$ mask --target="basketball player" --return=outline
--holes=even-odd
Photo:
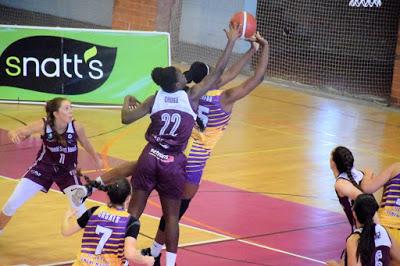
[[[396,260],[400,262],[400,163],[394,163],[388,167],[378,175],[374,176],[373,174],[364,176],[361,187],[366,193],[374,193],[383,187],[383,192],[380,207],[378,211],[379,222],[386,228],[392,240],[392,250],[396,251],[398,252],[393,252],[392,257]]]
[[[330,161],[330,167],[336,179],[335,185],[335,189],[336,193],[350,224],[351,228],[351,233],[355,228],[355,223],[352,212],[352,207],[354,201],[358,195],[362,194],[360,187],[360,183],[364,175],[362,172],[354,168],[354,159],[353,155],[349,149],[342,146],[338,146],[332,151]]]
[[[265,74],[268,62],[269,46],[266,40],[257,34],[255,40],[247,53],[243,55],[237,63],[224,73],[213,89],[200,99],[198,113],[199,118],[202,119],[201,124],[206,128],[202,130],[198,127],[193,129],[191,144],[188,148],[189,152],[188,157],[188,163],[186,167],[187,177],[184,189],[183,197],[180,208],[179,219],[183,216],[187,209],[191,200],[195,195],[199,187],[204,168],[213,148],[222,136],[230,120],[232,109],[235,102],[249,94],[253,90],[261,83]],[[219,89],[224,85],[236,77],[258,49],[260,43],[262,47],[262,51],[259,63],[253,76],[238,86],[225,90]],[[164,234],[165,226],[165,220],[162,216],[156,238],[151,248],[142,250],[143,254],[150,254],[156,258],[155,266],[160,264],[160,253],[165,240]],[[109,183],[118,176],[129,176],[134,170],[136,162],[123,163],[123,164],[104,174],[98,180],[102,182]],[[185,74],[188,82],[193,81],[197,83],[201,82],[208,73],[210,67],[203,63],[199,62],[195,62]]]
[[[136,241],[140,227],[140,222],[126,211],[125,207],[131,193],[131,184],[123,178],[108,186],[98,186],[97,188],[106,192],[109,198],[109,203],[106,205],[93,207],[88,210],[77,220],[72,211],[67,211],[61,229],[63,236],[68,236],[84,229],[82,240],[81,249],[73,266],[84,266],[101,265],[105,266],[124,265],[125,259],[132,263],[143,264],[150,266],[154,264],[154,258],[150,256],[143,256],[136,248]]]
[[[216,68],[201,82],[185,91],[187,81],[181,71],[174,67],[154,68],[151,75],[153,80],[160,88],[156,95],[148,97],[141,105],[131,108],[137,101],[133,96],[126,96],[121,114],[122,123],[129,124],[141,118],[150,113],[151,123],[146,133],[147,144],[137,162],[133,175],[133,188],[132,199],[129,206],[129,213],[134,217],[139,218],[145,208],[149,195],[154,188],[158,191],[165,221],[165,233],[167,254],[166,259],[166,266],[175,266],[179,235],[179,210],[186,178],[186,158],[183,152],[190,136],[196,119],[196,112],[200,99],[221,76],[226,66],[235,42],[240,36],[240,24],[230,25],[230,30],[226,33],[228,41],[222,56],[218,61]]]
[[[85,133],[83,126],[74,120],[70,101],[65,98],[57,97],[47,102],[45,108],[47,116],[43,119],[9,132],[9,137],[13,143],[17,144],[24,140],[33,134],[37,133],[41,134],[43,142],[42,146],[37,155],[36,161],[34,163],[23,176],[6,203],[0,215],[0,233],[15,213],[17,209],[23,205],[30,198],[40,191],[47,192],[55,181],[62,192],[69,193],[69,188],[75,185],[81,185],[80,180],[76,175],[76,171],[78,152],[77,142],[79,141],[83,147],[91,156],[95,162],[97,168],[101,170],[102,162],[94,150]],[[71,202],[72,207],[76,209],[78,215],[81,215],[87,210],[83,204],[75,205]]]
[[[340,264],[334,261],[328,261],[326,265],[335,266],[339,265],[360,266],[389,266],[391,248],[392,244],[389,236],[384,227],[378,224],[375,224],[373,218],[378,209],[378,205],[372,194],[359,194],[354,202],[353,211],[356,228],[354,232],[347,238],[345,251],[343,260]]]

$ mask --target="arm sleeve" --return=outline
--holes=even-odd
[[[81,217],[77,219],[77,222],[81,228],[84,228],[87,224],[89,220],[92,215],[97,209],[100,206],[96,206],[87,210]]]
[[[139,233],[140,227],[140,221],[133,217],[131,217],[128,223],[126,232],[125,237],[132,237],[136,239]]]

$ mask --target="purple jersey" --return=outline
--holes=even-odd
[[[173,93],[167,93],[161,89],[157,92],[151,112],[151,123],[146,133],[146,139],[149,143],[165,152],[170,152],[174,153],[183,152],[186,146],[194,125],[196,117],[196,115],[191,106],[187,93],[182,90],[177,91]]]
[[[227,127],[231,117],[231,112],[225,112],[221,103],[221,95],[224,91],[220,89],[211,89],[203,96],[201,98],[199,102],[198,116],[202,121],[205,127],[204,131],[200,131],[199,129],[195,128],[192,133],[192,139],[189,145],[188,160],[187,166],[186,168],[189,182],[195,184],[199,184],[207,161],[210,157],[212,150],[223,135],[226,128]]]
[[[66,169],[70,170],[75,168],[77,164],[78,149],[77,142],[78,137],[74,125],[74,121],[68,123],[66,130],[61,136],[62,138],[66,140],[66,146],[64,146],[60,143],[56,141],[55,137],[54,132],[45,120],[45,130],[44,135],[41,136],[43,142],[42,146],[37,155],[36,163],[42,163],[48,165],[57,166]]]
[[[340,203],[341,204],[353,231],[355,227],[355,223],[352,212],[352,208],[354,201],[346,196],[340,197],[338,193],[336,192],[337,195]],[[353,178],[357,184],[361,184],[360,183],[363,177],[363,173],[356,169],[354,168],[351,170]],[[346,180],[350,182],[350,180],[347,174],[345,173],[341,173],[337,178],[337,180],[342,179]]]
[[[124,249],[125,237],[130,236],[137,238],[137,234],[139,231],[140,223],[129,215],[129,213],[122,209],[109,208],[111,207],[104,205],[99,207],[93,207],[90,211],[94,210],[93,215],[88,212],[78,219],[78,224],[82,227],[84,227],[84,231],[82,239],[81,251],[78,255],[77,261],[76,261],[73,266],[102,265],[107,266],[118,265],[122,265],[125,260],[124,255]],[[128,234],[129,227],[136,226],[134,234]]]
[[[375,265],[384,266],[388,266],[390,261],[390,255],[391,241],[389,236],[387,232],[384,228],[384,227],[376,223],[375,228],[375,248],[371,258],[371,263],[367,265],[362,265],[365,266],[377,266]],[[361,234],[362,232],[362,228],[354,230],[354,234]],[[345,253],[345,265],[348,265],[347,259],[347,253]]]

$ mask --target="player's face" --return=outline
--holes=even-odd
[[[177,90],[183,89],[186,86],[187,82],[186,78],[181,71],[182,70],[176,69],[177,81],[176,86]]]
[[[330,157],[330,168],[333,172],[336,168],[336,165],[332,158],[332,154]]]
[[[60,108],[59,107],[58,111],[54,112],[56,119],[63,123],[67,123],[71,122],[73,118],[72,109],[71,103],[68,101],[62,101]]]

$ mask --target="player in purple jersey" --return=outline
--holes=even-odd
[[[166,224],[165,228],[167,253],[166,258],[166,266],[175,265],[179,234],[179,210],[186,178],[186,157],[183,152],[190,137],[196,118],[196,112],[200,99],[221,76],[226,66],[235,42],[240,36],[240,25],[230,25],[229,32],[225,31],[228,39],[225,49],[214,70],[200,83],[186,90],[187,81],[181,71],[174,67],[154,68],[151,75],[153,80],[161,88],[155,95],[148,98],[141,104],[136,106],[137,100],[131,96],[126,96],[121,114],[122,123],[129,124],[141,118],[150,113],[151,123],[148,128],[145,136],[148,143],[140,155],[133,173],[133,188],[132,199],[129,206],[129,211],[133,217],[139,218],[145,208],[149,195],[154,188],[158,191]]]
[[[199,187],[204,167],[211,154],[211,150],[222,136],[229,122],[234,103],[247,95],[257,87],[262,81],[265,74],[268,63],[269,45],[258,33],[251,41],[251,48],[235,64],[226,71],[208,93],[200,99],[198,114],[198,119],[201,119],[200,124],[206,128],[196,127],[192,130],[191,140],[198,146],[192,145],[189,150],[188,155],[188,162],[186,167],[187,177],[184,188],[183,197],[180,208],[179,219],[183,216],[189,206],[190,201],[195,195]],[[238,86],[224,90],[218,89],[235,78],[258,49],[260,43],[262,47],[262,53],[254,75]],[[102,175],[98,180],[107,184],[113,182],[118,176],[129,176],[134,170],[136,162],[128,162],[120,165]],[[199,83],[207,76],[211,68],[203,62],[194,62],[188,71],[184,72],[188,82]],[[164,217],[162,216],[156,238],[151,248],[142,250],[143,254],[151,254],[157,258],[155,265],[159,265],[161,250],[165,241],[164,237],[165,223]],[[207,151],[199,157],[198,147]],[[83,196],[88,195],[83,192]]]
[[[13,143],[17,144],[34,134],[40,134],[43,141],[42,146],[37,155],[36,160],[21,179],[6,203],[0,215],[0,233],[15,213],[17,209],[23,205],[30,198],[40,191],[47,192],[53,183],[55,182],[63,193],[69,193],[71,187],[81,184],[79,179],[76,175],[76,171],[78,150],[77,142],[79,141],[82,146],[91,156],[99,169],[102,167],[102,162],[94,150],[85,133],[83,126],[73,120],[72,110],[70,101],[65,98],[58,97],[46,102],[45,108],[47,117],[35,122],[9,132],[9,137]],[[86,210],[83,204],[76,206],[71,203],[75,209],[77,209],[78,214],[83,214]]]
[[[378,212],[379,223],[385,227],[389,234],[392,241],[392,247],[391,251],[393,260],[399,261],[396,265],[400,265],[400,163],[397,162],[384,169],[382,172],[377,175],[371,174],[365,176],[361,184],[361,187],[365,193],[374,193],[383,188],[382,195]]]
[[[63,236],[70,236],[84,228],[82,239],[81,249],[74,266],[104,265],[105,266],[124,265],[125,259],[133,263],[144,264],[150,266],[154,264],[154,258],[150,256],[143,256],[136,248],[137,237],[140,229],[140,222],[126,212],[126,208],[131,192],[131,184],[123,178],[108,186],[97,186],[97,188],[108,193],[109,201],[107,205],[93,207],[88,210],[78,219],[71,210],[67,211],[61,229]]]
[[[352,231],[354,228],[355,224],[352,213],[352,209],[353,203],[357,196],[361,194],[360,184],[363,177],[364,173],[354,168],[354,159],[353,155],[349,149],[342,146],[338,146],[332,151],[330,161],[330,167],[336,179],[335,184],[335,189],[336,193],[351,226]]]
[[[373,218],[379,207],[373,195],[369,194],[359,194],[354,202],[353,214],[356,225],[355,231],[347,238],[345,251],[343,260],[339,263],[334,261],[328,261],[326,265],[335,266],[341,265],[358,266],[388,266],[390,259],[390,252],[392,244],[389,236],[384,227],[378,224],[375,224]]]

